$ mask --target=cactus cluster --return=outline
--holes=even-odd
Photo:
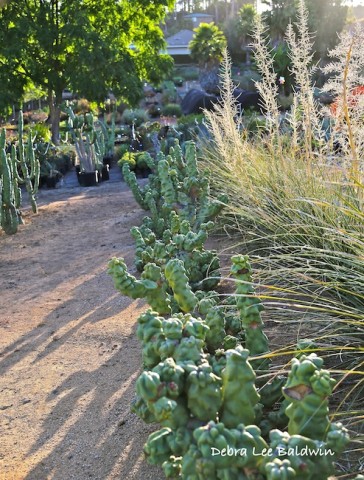
[[[20,185],[24,185],[27,191],[31,205],[33,213],[37,213],[38,210],[35,196],[38,190],[40,170],[40,164],[35,155],[34,141],[31,130],[25,143],[23,114],[20,110],[18,124],[18,139],[17,144],[12,144],[10,154],[7,153],[6,144],[6,132],[3,128],[0,133],[0,200],[1,204],[0,215],[0,219],[1,227],[6,234],[16,234],[18,225],[23,224],[20,209],[22,199]]]
[[[80,171],[90,173],[102,169],[103,163],[103,157],[105,156],[108,142],[108,138],[105,137],[105,129],[103,128],[96,129],[93,114],[91,113],[76,115],[70,106],[66,106],[66,111],[68,115],[68,129],[71,134],[75,147],[80,167]]]
[[[141,274],[139,280],[128,272],[124,260],[113,258],[108,266],[116,287],[120,292],[133,298],[145,298],[151,307],[139,317],[137,335],[142,344],[144,370],[138,379],[132,411],[146,422],[160,424],[160,429],[149,436],[144,451],[150,463],[162,465],[166,478],[192,480],[225,480],[327,479],[334,471],[333,463],[348,442],[348,432],[339,424],[331,423],[328,416],[328,397],[332,392],[334,381],[323,367],[323,361],[314,354],[307,356],[298,351],[288,377],[270,376],[269,347],[261,315],[263,307],[253,288],[251,265],[247,256],[239,255],[232,257],[231,276],[236,282],[235,294],[226,298],[214,290],[219,280],[216,253],[204,249],[212,219],[221,207],[208,200],[208,178],[198,172],[194,145],[188,142],[184,156],[180,147],[175,144],[170,156],[150,160],[154,165],[149,184],[141,190],[132,173],[125,168],[127,180],[140,204],[150,211],[150,216],[145,218],[141,227],[131,229],[136,243],[136,265]],[[203,258],[215,267],[214,278],[208,279]]]

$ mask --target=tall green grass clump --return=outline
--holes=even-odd
[[[300,0],[296,25],[288,27],[286,38],[289,47],[294,79],[293,105],[289,113],[283,115],[278,106],[279,88],[264,27],[258,17],[254,37],[255,60],[262,79],[256,85],[261,96],[265,122],[253,139],[244,128],[244,118],[239,113],[233,94],[229,56],[225,55],[222,71],[222,101],[213,112],[204,112],[213,139],[205,147],[203,155],[212,173],[213,191],[226,194],[229,199],[219,226],[231,235],[234,249],[249,253],[258,272],[257,281],[263,288],[265,304],[279,323],[293,322],[295,337],[309,336],[321,354],[328,356],[338,377],[342,401],[338,402],[336,414],[356,431],[360,431],[364,412],[360,400],[364,395],[363,341],[364,337],[364,151],[364,97],[358,88],[364,81],[362,74],[364,63],[363,30],[342,33],[337,47],[329,54],[333,61],[324,70],[331,76],[324,89],[336,98],[334,105],[327,109],[317,103],[313,94],[312,38],[308,29],[308,16],[304,1]]]

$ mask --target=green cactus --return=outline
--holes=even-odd
[[[267,477],[266,476],[267,480],[291,480],[296,478],[296,474],[295,470],[291,466],[289,460],[285,460],[281,461],[279,458],[275,458],[273,461],[266,464],[265,469]]]
[[[182,338],[182,339],[178,345],[177,345],[173,354],[173,358],[178,362],[198,362],[201,358],[203,348],[205,344],[204,340],[193,337]]]
[[[319,478],[323,480],[327,480],[334,472],[334,465],[333,463],[336,459],[336,452],[335,448],[329,447],[327,443],[300,435],[291,435],[286,432],[282,432],[278,430],[272,430],[270,434],[270,446],[274,455],[264,459],[266,465],[278,458],[281,460],[288,460],[291,468],[296,472],[295,480],[315,480]],[[341,428],[340,432],[341,440],[339,441],[340,445],[347,444],[349,439],[346,430]]]
[[[328,416],[329,412],[327,398],[332,392],[333,385],[337,382],[331,378],[328,370],[322,370],[323,360],[314,354],[308,356],[302,355],[299,359],[295,358],[292,361],[292,366],[285,386],[283,392],[286,399],[291,402],[286,410],[286,414],[289,418],[288,431],[291,435],[301,435],[318,440],[324,440],[329,430],[330,424]]]
[[[71,107],[67,106],[65,110],[68,115],[68,129],[72,136],[80,166],[81,172],[93,172],[102,168],[102,159],[104,152],[102,151],[100,135],[96,130],[92,113],[88,113],[76,116]]]
[[[134,299],[139,298],[145,298],[151,307],[163,314],[171,312],[170,302],[171,304],[170,296],[167,292],[167,284],[163,279],[161,270],[156,264],[148,264],[141,275],[141,280],[138,280],[133,276],[128,273],[126,265],[122,258],[118,259],[114,257],[109,263],[108,273],[113,277],[115,288],[125,295]]]
[[[145,197],[146,191],[139,186],[135,173],[130,170],[130,165],[125,161],[122,166],[122,172],[124,180],[131,190],[133,194],[135,199],[141,207],[145,210],[149,209],[148,203],[146,201]]]
[[[349,443],[350,439],[348,431],[341,423],[337,422],[338,423],[331,423],[326,438],[326,446],[337,454],[341,454]]]
[[[204,223],[215,219],[220,213],[224,208],[228,202],[228,196],[223,194],[218,196],[217,200],[210,200],[207,194],[206,194],[201,203],[198,213],[196,217],[196,227]]]
[[[164,382],[167,386],[167,392],[169,397],[176,398],[181,395],[183,391],[185,383],[185,371],[180,365],[176,364],[173,358],[167,358],[164,362],[160,362],[156,367],[154,367],[153,371],[158,374],[162,382]]]
[[[11,171],[13,182],[14,196],[15,206],[18,210],[21,206],[22,200],[22,198],[21,190],[19,186],[19,181],[17,173],[18,173],[17,157],[16,150],[16,146],[12,144],[11,149],[11,153],[10,157],[11,163],[10,162],[11,167]],[[18,217],[19,219],[19,223],[21,223],[21,216],[19,213]],[[39,183],[39,175],[38,178],[37,182]]]
[[[168,287],[163,275],[161,268],[153,263],[150,263],[145,266],[144,270],[141,275],[141,282],[145,288],[145,297],[149,305],[154,309],[161,313],[166,314],[171,312],[171,298],[167,290]]]
[[[182,467],[181,462],[182,457],[176,457],[172,455],[167,461],[163,462],[162,466],[164,474],[167,479],[180,478],[181,472]]]
[[[164,202],[164,206],[168,211],[172,211],[176,207],[177,201],[177,196],[175,183],[176,171],[169,168],[169,163],[170,157],[167,157],[167,159],[160,158],[158,162],[158,174],[160,182],[161,188],[161,194]]]
[[[133,402],[130,409],[132,413],[134,413],[145,422],[148,423],[157,423],[157,420],[153,413],[152,413],[148,407],[147,403],[141,397],[137,397]]]
[[[16,206],[15,191],[14,191],[17,186],[14,181],[10,161],[6,154],[5,147],[5,130],[2,128],[0,135],[0,158],[1,200],[1,211],[0,215],[2,228],[6,234],[11,235],[16,233],[18,227],[20,214]]]
[[[18,173],[18,169],[14,167],[14,175],[16,175],[19,184],[24,184],[28,193],[33,213],[37,213],[38,210],[35,196],[38,190],[40,171],[40,165],[39,161],[35,156],[35,150],[33,145],[34,139],[32,139],[32,134],[30,130],[26,145],[24,145],[24,131],[23,112],[19,111],[18,128],[18,146],[17,151],[13,153],[14,158],[13,162],[15,167],[15,164],[20,166],[21,176]]]
[[[269,352],[268,340],[263,331],[263,323],[260,312],[263,310],[263,306],[259,298],[255,296],[255,291],[252,282],[252,271],[248,256],[240,255],[236,255],[232,257],[231,275],[238,281],[236,287],[237,308],[239,309],[241,322],[245,335],[245,346],[249,351],[252,356],[256,356]],[[269,359],[258,360],[251,361],[255,369],[263,369],[269,366]]]
[[[193,440],[192,437],[192,430],[186,427],[181,427],[174,430],[173,435],[168,437],[168,443],[170,448],[174,455],[183,456],[188,450]]]
[[[225,337],[226,337],[226,333],[224,328],[225,324],[223,310],[216,308],[217,303],[214,299],[210,298],[202,298],[198,304],[198,310],[201,314],[206,315],[204,319],[209,328],[209,329],[206,335],[206,343],[210,351],[214,351],[221,347]]]
[[[223,402],[220,415],[220,420],[226,427],[231,428],[235,427],[241,423],[248,425],[253,424],[255,419],[255,414],[254,407],[259,401],[260,397],[255,386],[255,374],[248,361],[249,352],[241,347],[237,347],[236,350],[230,350],[226,352],[226,366],[222,373],[223,387],[222,385]]]
[[[151,369],[143,372],[137,381],[137,398],[131,409],[147,422],[159,422],[163,428],[149,437],[145,450],[149,462],[162,465],[167,478],[191,480],[269,480],[284,479],[307,480],[326,479],[333,471],[333,460],[346,446],[349,437],[342,425],[329,423],[327,397],[332,391],[332,381],[322,366],[322,360],[313,356],[296,358],[282,394],[285,378],[263,374],[268,373],[268,341],[263,332],[262,305],[252,286],[251,268],[248,257],[239,255],[232,258],[231,274],[237,281],[236,294],[224,300],[213,290],[219,281],[219,262],[216,252],[205,250],[204,243],[212,226],[209,222],[223,206],[224,199],[214,202],[209,199],[208,176],[199,174],[195,146],[187,143],[184,156],[178,144],[173,145],[168,156],[159,154],[147,187],[139,189],[134,176],[130,182],[139,200],[150,212],[150,216],[144,218],[141,226],[132,230],[137,249],[136,256],[138,269],[142,272],[140,280],[128,274],[124,261],[113,260],[110,267],[117,288],[133,298],[145,297],[152,308],[138,318],[137,334],[142,343],[144,367]],[[295,448],[328,448],[334,452],[334,457],[319,458],[297,454]],[[252,366],[262,372],[258,381]],[[281,432],[273,427],[286,428],[288,422],[288,432]],[[292,450],[280,456],[279,451],[286,448]],[[264,439],[270,434],[270,449]],[[249,355],[254,357],[249,364]]]
[[[114,103],[112,107],[111,123],[111,127],[110,132],[105,122],[99,120],[99,124],[101,128],[102,136],[102,141],[104,145],[103,152],[103,156],[108,156],[113,157],[114,152],[115,140],[115,130],[116,110],[116,106]]]
[[[282,398],[283,394],[282,389],[286,381],[286,378],[278,375],[274,377],[271,381],[264,383],[259,390],[260,398],[261,396],[261,403],[266,407],[272,407],[276,402]]]
[[[151,413],[162,426],[174,429],[182,427],[187,423],[189,416],[185,403],[179,397],[181,393],[177,384],[173,382],[163,381],[160,376],[156,371],[144,371],[137,381],[136,388],[138,397],[142,399]],[[143,409],[135,410],[137,414],[141,413],[145,415]]]
[[[221,389],[222,383],[221,379],[214,374],[210,365],[208,364],[200,364],[195,370],[191,371],[187,379],[187,394],[188,408],[195,417],[202,421],[216,420],[222,401],[222,393]]]
[[[181,463],[182,467],[181,469],[182,479],[195,480],[202,480],[202,478],[197,471],[200,470],[201,472],[200,463],[204,460],[200,451],[194,443],[191,444],[187,452],[183,457]],[[213,463],[211,460],[210,463],[212,469],[207,477],[203,477],[213,480],[215,480],[216,477],[214,473],[215,468]]]
[[[172,259],[166,264],[165,269],[165,276],[170,286],[173,291],[173,295],[176,301],[183,312],[190,312],[194,310],[197,304],[197,298],[193,293],[190,287],[188,282],[188,278],[184,267],[183,262],[177,259]]]
[[[194,430],[193,435],[195,439],[202,458],[212,463],[219,474],[216,478],[224,478],[219,476],[227,473],[220,470],[237,468],[240,469],[254,469],[262,462],[263,456],[263,452],[267,451],[267,444],[261,436],[259,428],[253,425],[246,427],[242,424],[233,429],[227,429],[223,423],[217,423],[210,421],[206,425]]]
[[[144,447],[144,452],[148,460],[152,464],[161,464],[166,461],[169,461],[172,453],[170,448],[168,444],[168,439],[172,434],[172,430],[166,427],[154,432],[149,436],[146,444]]]

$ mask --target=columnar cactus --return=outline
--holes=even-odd
[[[210,365],[205,363],[192,370],[187,379],[187,404],[190,411],[195,417],[202,421],[216,420],[222,401],[221,379],[213,373]]]
[[[130,170],[129,163],[125,162],[122,167],[122,172],[124,180],[132,191],[135,199],[138,203],[144,210],[148,210],[149,208],[148,204],[145,198],[146,193],[145,189],[139,186],[135,173]]]
[[[68,116],[68,128],[71,133],[80,165],[81,171],[90,173],[102,169],[102,160],[104,152],[101,144],[103,140],[96,130],[92,113],[87,113],[83,115],[75,115],[71,107],[67,106],[66,109]]]
[[[17,146],[12,144],[10,156],[6,154],[5,143],[5,137],[6,133],[4,129],[0,132],[0,167],[1,189],[1,197],[2,201],[1,205],[1,225],[7,235],[16,233],[18,225],[22,223],[21,213],[19,209],[21,205],[21,191],[19,185],[24,184],[28,193],[29,199],[33,213],[37,213],[38,210],[35,196],[38,190],[39,183],[40,167],[39,159],[36,159],[32,136],[30,131],[26,145],[24,142],[24,129],[23,114],[20,110],[18,125],[18,141]]]
[[[345,446],[348,442],[349,438],[346,430],[339,426],[336,431],[338,440],[337,446],[321,441],[300,435],[291,435],[286,432],[282,432],[278,430],[272,430],[270,434],[270,446],[272,454],[264,459],[262,467],[267,474],[267,479],[284,478],[293,478],[296,480],[315,480],[319,478],[323,480],[327,480],[334,472],[334,462]],[[279,471],[283,477],[277,477]],[[293,477],[292,469],[296,473]]]
[[[37,213],[38,211],[35,196],[38,190],[39,183],[40,167],[39,161],[35,156],[35,150],[33,144],[33,140],[30,131],[29,133],[26,145],[24,143],[24,131],[23,112],[19,111],[18,130],[18,145],[17,149],[13,148],[12,152],[13,174],[19,184],[24,184],[28,193],[33,213]],[[21,175],[18,175],[18,168],[14,167],[20,165]]]
[[[0,177],[1,209],[0,216],[2,228],[6,234],[15,234],[17,231],[20,215],[17,204],[15,190],[18,188],[13,176],[10,159],[7,157],[5,149],[5,130],[2,128],[0,135]]]

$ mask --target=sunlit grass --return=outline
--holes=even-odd
[[[222,260],[237,252],[248,253],[251,257],[257,290],[266,308],[265,318],[273,346],[270,356],[273,360],[275,374],[287,372],[290,359],[294,354],[297,341],[306,338],[313,342],[314,347],[309,349],[325,359],[325,364],[337,381],[332,403],[332,418],[345,424],[349,429],[353,440],[340,467],[343,473],[340,478],[348,478],[345,473],[358,471],[364,443],[364,411],[363,407],[364,389],[364,184],[360,175],[352,176],[349,159],[342,153],[334,155],[329,149],[310,147],[293,141],[288,130],[282,128],[277,139],[277,133],[264,130],[253,138],[245,133],[243,119],[239,116],[232,96],[228,61],[223,74],[223,101],[214,112],[205,112],[212,139],[202,147],[201,159],[211,172],[212,194],[225,193],[229,199],[217,227],[230,237],[229,245],[221,254]]]

